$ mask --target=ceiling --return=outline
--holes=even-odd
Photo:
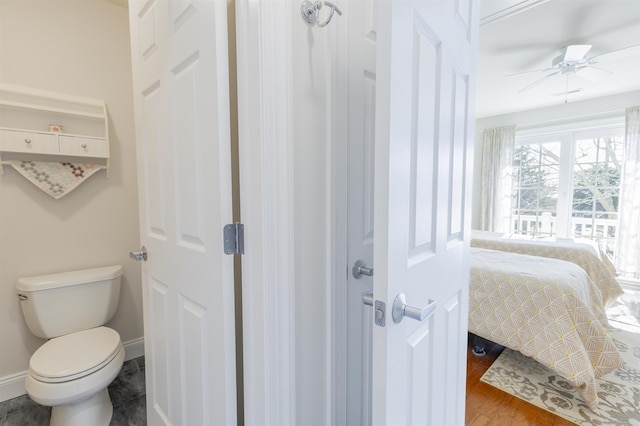
[[[588,99],[640,89],[640,4],[640,0],[482,0],[480,14],[477,102],[477,118],[486,117]],[[634,45],[639,45],[634,48],[603,57],[596,66],[612,72],[594,81],[590,81],[577,74],[556,75],[527,90],[519,92],[522,88],[552,72],[533,72],[507,77],[506,75],[551,67],[552,60],[560,54],[563,47],[572,44],[592,44],[588,57]]]

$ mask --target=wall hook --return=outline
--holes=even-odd
[[[310,0],[305,0],[301,5],[301,14],[306,23],[312,24],[316,24],[320,27],[323,27],[329,24],[333,17],[335,11],[338,15],[342,15],[341,10],[334,4],[328,1],[315,0],[317,1],[313,2]],[[319,22],[319,12],[323,5],[330,7],[330,12],[328,18],[323,22]]]

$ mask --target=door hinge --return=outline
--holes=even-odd
[[[225,225],[224,230],[224,253],[228,255],[237,254],[244,254],[244,225],[240,223],[234,223]]]

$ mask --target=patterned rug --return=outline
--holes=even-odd
[[[611,329],[610,333],[623,357],[624,365],[616,370],[598,379],[598,385],[600,401],[597,412],[592,411],[580,397],[575,389],[564,379],[534,360],[508,348],[503,352],[484,375],[481,380],[508,393],[555,414],[578,425],[623,425],[640,426],[640,329],[636,327],[623,327],[626,329]],[[621,319],[619,308],[616,312],[617,320]],[[613,312],[608,313],[611,319]]]

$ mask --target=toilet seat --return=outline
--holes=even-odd
[[[47,383],[59,383],[78,379],[88,375],[102,368],[114,359],[121,347],[120,336],[116,331],[106,327],[99,327],[81,331],[51,339],[36,351],[31,358],[29,368],[29,374],[36,380]]]

